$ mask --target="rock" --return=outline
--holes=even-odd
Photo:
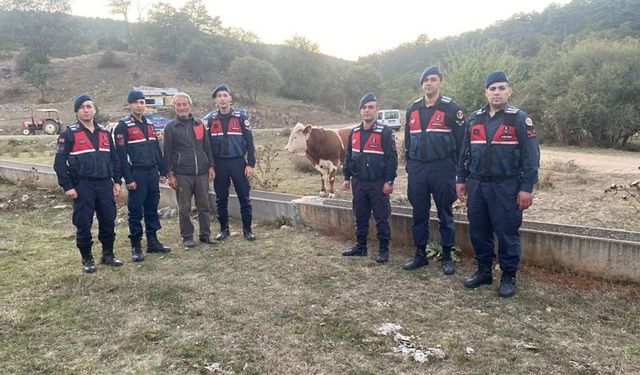
[[[465,350],[465,352],[467,355],[471,355],[475,353],[475,350],[474,349],[470,347],[466,347]]]
[[[55,209],[65,209],[69,207],[68,205],[58,205],[53,207]]]
[[[395,333],[403,329],[400,325],[393,323],[385,323],[376,328],[377,329],[373,332],[378,335],[383,335],[387,336],[391,333]]]
[[[162,219],[167,219],[172,217],[173,215],[174,217],[175,210],[174,210],[170,207],[165,207],[158,210],[158,214],[161,220]]]
[[[289,230],[293,228],[287,225],[282,225],[280,228],[280,230]]]

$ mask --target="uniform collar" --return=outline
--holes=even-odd
[[[434,107],[441,101],[442,95],[439,95],[437,99],[432,106],[427,106],[426,103],[426,99],[424,95],[423,96],[421,101],[420,99],[420,106],[424,108],[430,108]]]
[[[365,129],[364,126],[364,122],[361,122],[359,126],[362,131],[370,131],[375,130],[378,125],[379,127],[379,125],[377,121],[378,120],[374,120],[374,121],[370,129]]]
[[[146,123],[147,121],[146,117],[143,115],[141,115],[141,119],[142,120],[138,121],[133,114],[130,114],[129,116],[131,120],[135,122],[136,123]]]

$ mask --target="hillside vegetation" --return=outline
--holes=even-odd
[[[482,84],[484,75],[491,70],[502,69],[508,72],[514,88],[513,103],[529,112],[537,126],[541,141],[549,143],[609,147],[626,147],[640,129],[640,7],[637,0],[576,0],[564,6],[552,5],[540,13],[519,14],[485,29],[436,40],[422,34],[413,42],[351,62],[320,54],[318,44],[296,34],[280,45],[268,45],[261,42],[259,36],[240,29],[225,27],[221,18],[209,15],[202,0],[190,0],[180,9],[158,2],[151,6],[145,16],[132,23],[127,17],[130,1],[112,1],[113,13],[122,17],[124,21],[72,17],[68,0],[46,0],[38,2],[7,0],[0,3],[0,53],[7,67],[0,95],[4,102],[15,103],[2,111],[29,108],[33,102],[68,103],[79,91],[90,91],[99,96],[105,109],[121,106],[127,88],[134,85],[168,85],[196,93],[200,111],[210,110],[206,92],[216,83],[224,81],[233,85],[237,102],[259,111],[257,118],[274,125],[293,122],[338,123],[357,118],[357,101],[364,92],[375,91],[381,99],[383,107],[403,107],[419,94],[417,79],[424,66],[439,64],[445,73],[444,93],[453,97],[469,114],[484,103]],[[84,61],[81,80],[72,67],[76,61]],[[307,115],[316,112],[331,114],[336,120]],[[286,112],[295,107],[298,112]]]

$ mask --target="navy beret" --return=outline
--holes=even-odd
[[[439,67],[435,66],[429,66],[422,72],[419,83],[421,85],[426,78],[427,76],[435,74],[442,78],[442,75],[439,69]]]
[[[489,73],[486,77],[485,82],[485,88],[487,88],[494,83],[499,82],[506,82],[508,83],[509,81],[505,72],[501,71],[494,71]]]
[[[141,99],[145,99],[145,98],[144,94],[140,91],[136,90],[131,90],[128,95],[127,100],[128,103],[130,104],[135,102]]]
[[[359,106],[360,110],[366,103],[373,101],[377,102],[378,101],[376,97],[373,93],[370,92],[366,94],[360,99]]]
[[[88,95],[90,94],[83,94],[81,95],[76,97],[73,104],[74,112],[77,113],[80,107],[84,102],[88,101],[92,101],[92,98]]]
[[[215,98],[218,92],[225,91],[231,94],[230,88],[225,84],[224,83],[215,87],[212,94],[212,97]]]

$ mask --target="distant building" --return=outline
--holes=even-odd
[[[180,91],[175,88],[161,88],[153,87],[141,86],[139,87],[135,87],[132,89],[142,91],[145,96],[145,100],[148,108],[152,108],[159,109],[173,106],[173,96]]]

